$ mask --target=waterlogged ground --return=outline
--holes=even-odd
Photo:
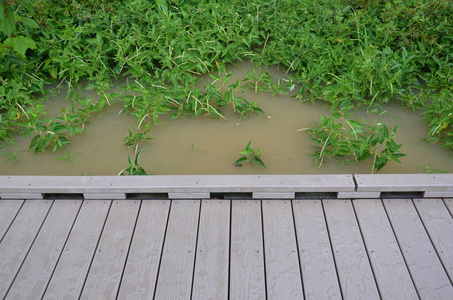
[[[263,92],[256,94],[251,91],[241,95],[249,101],[257,101],[265,114],[247,119],[241,119],[226,110],[226,120],[209,117],[192,117],[173,120],[160,119],[160,124],[153,126],[148,136],[154,139],[140,144],[141,153],[140,164],[148,173],[157,175],[174,174],[291,174],[340,173],[370,173],[372,160],[354,164],[345,164],[335,160],[328,161],[319,168],[307,154],[315,150],[307,132],[301,129],[309,127],[319,120],[321,114],[328,115],[330,110],[320,104],[300,103],[297,99],[286,96],[273,96]],[[121,113],[122,105],[116,104],[91,118],[85,132],[79,136],[63,151],[34,154],[28,147],[31,138],[16,138],[16,144],[3,149],[2,152],[17,154],[14,159],[8,159],[8,155],[2,155],[0,175],[115,175],[128,166],[128,155],[134,155],[134,150],[122,144],[129,128],[134,129],[138,123],[134,117]],[[402,164],[390,162],[379,173],[419,173],[428,169],[453,172],[453,157],[441,148],[441,144],[430,145],[422,141],[427,137],[428,127],[419,114],[395,105],[382,107],[387,113],[377,116],[367,116],[364,112],[360,115],[370,122],[382,121],[392,127],[399,124],[396,142],[404,144],[401,150],[408,156],[401,158]],[[262,148],[262,159],[266,165],[266,169],[257,168],[245,163],[240,168],[232,165],[250,140],[254,149]],[[70,104],[61,96],[54,96],[49,99],[47,111],[55,115],[63,108],[67,108]],[[244,63],[231,69],[234,73],[233,80],[244,77],[251,65]],[[271,69],[277,79],[286,75],[276,69]]]

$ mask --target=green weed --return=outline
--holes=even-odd
[[[136,116],[139,133],[150,128],[162,118],[177,118],[188,115],[206,115],[216,118],[224,118],[226,109],[232,108],[240,118],[262,113],[257,103],[240,96],[243,89],[277,94],[292,90],[300,101],[325,101],[331,106],[333,115],[340,107],[362,108],[377,112],[381,104],[393,101],[414,110],[423,110],[432,142],[442,142],[446,150],[453,150],[452,104],[453,92],[453,45],[451,41],[453,6],[452,1],[424,1],[420,0],[396,1],[329,0],[317,1],[269,1],[253,0],[192,2],[179,0],[137,1],[74,0],[50,1],[11,0],[0,2],[0,145],[12,143],[16,134],[33,136],[30,148],[36,152],[55,151],[70,143],[73,135],[82,134],[90,117],[118,100],[124,107],[124,112]],[[370,128],[358,121],[369,134],[365,140],[358,138],[354,143],[369,147],[371,139],[381,146],[379,152],[373,152],[376,171],[399,153],[399,147],[392,142],[395,132],[383,124]],[[49,84],[70,86],[66,99],[83,107],[62,112],[60,116],[48,117],[45,111],[46,96],[50,94]],[[226,71],[226,65],[251,60],[255,66],[242,81],[230,82],[231,74]],[[317,145],[325,145],[322,131],[342,139],[344,128],[313,131]],[[287,72],[287,78],[278,80],[271,78],[266,68],[276,65]],[[97,92],[90,101],[74,92],[82,85]],[[128,79],[122,92],[110,93],[110,88],[124,76]],[[202,88],[198,86],[200,75],[210,73],[213,81]],[[386,127],[389,134],[380,143],[378,138]],[[342,122],[354,123],[348,115],[342,115]],[[133,144],[134,137],[129,133],[124,142]],[[327,153],[326,149],[318,158],[321,163]],[[358,146],[347,146],[357,153]]]
[[[140,166],[139,165],[139,159],[141,152],[142,151],[138,151],[135,155],[135,156],[134,160],[129,154],[128,159],[129,166],[119,172],[118,175],[148,175],[146,171]]]
[[[253,164],[253,165],[257,167],[266,168],[265,164],[264,163],[260,157],[262,153],[262,152],[261,148],[256,151],[255,150],[251,148],[251,141],[249,141],[249,142],[243,151],[240,152],[243,156],[236,160],[234,164],[234,165],[239,166],[240,166],[245,162],[249,162]]]
[[[327,158],[335,158],[347,162],[356,162],[365,160],[369,158],[373,159],[373,167],[371,173],[378,172],[391,160],[401,163],[399,159],[405,155],[400,150],[402,144],[397,144],[394,140],[397,128],[389,129],[384,123],[378,123],[374,125],[368,125],[365,121],[351,119],[349,113],[340,112],[336,112],[327,117],[322,116],[319,126],[308,130],[311,140],[317,144],[318,151],[309,155],[321,166]]]

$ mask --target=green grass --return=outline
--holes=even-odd
[[[375,0],[267,1],[248,0],[228,1],[147,1],[66,0],[62,1],[30,0],[0,1],[0,144],[13,143],[15,134],[32,135],[31,149],[36,152],[55,151],[71,142],[71,136],[82,134],[87,118],[114,102],[121,102],[125,112],[137,117],[137,132],[147,132],[162,114],[175,118],[187,115],[208,115],[222,119],[225,107],[233,107],[236,113],[244,117],[261,111],[257,104],[236,95],[245,88],[277,94],[296,87],[299,101],[325,101],[336,111],[341,110],[345,116],[359,107],[378,112],[381,104],[393,101],[413,110],[422,110],[429,127],[430,141],[442,143],[447,150],[453,149],[453,1],[430,0],[382,1]],[[45,103],[51,84],[68,84],[69,91],[66,97],[80,108],[64,112],[58,117],[46,116]],[[256,65],[255,72],[249,72],[244,80],[229,83],[225,65],[249,59]],[[265,69],[273,64],[287,70],[288,80],[275,84]],[[210,73],[213,79],[225,83],[222,89],[208,82],[203,89],[197,85],[203,73]],[[82,86],[96,90],[97,97],[82,98],[75,91]],[[123,92],[111,93],[110,88],[125,75],[128,80]],[[311,138],[320,140],[320,150],[326,142],[313,128]]]

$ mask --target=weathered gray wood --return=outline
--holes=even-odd
[[[294,219],[299,249],[299,253],[301,269],[304,285],[304,290],[305,298],[310,299],[340,299],[342,298],[332,252],[321,200],[293,200]]]
[[[370,198],[380,198],[381,193],[379,192],[358,192],[354,191],[352,192],[338,192],[337,194],[337,198],[342,199],[356,199],[361,198],[359,199]]]
[[[168,198],[171,199],[209,199],[210,197],[210,193],[208,192],[171,192],[173,193],[168,193]]]
[[[145,193],[194,193],[217,192],[325,192],[354,191],[355,187],[352,175],[158,175],[154,176],[32,176],[0,176],[0,194],[23,193],[77,193],[98,194]]]
[[[228,299],[228,273],[229,257],[230,223],[230,200],[203,200],[201,206],[200,221],[198,235],[197,249],[193,284],[192,299]]]
[[[234,300],[251,299],[266,299],[264,258],[264,253],[262,233],[261,206],[261,202],[257,200],[232,200],[231,225],[231,231],[230,286],[230,299]]]
[[[58,262],[43,299],[77,299],[80,295],[85,280],[99,239],[112,201],[105,201],[97,200],[93,201],[85,200],[83,203],[71,232],[65,245],[64,250]]]
[[[451,281],[453,281],[453,220],[442,199],[414,199],[415,205],[425,227],[441,261]]]
[[[442,198],[453,197],[453,191],[426,191],[423,196],[423,197],[428,198]]]
[[[452,215],[453,217],[453,199],[444,199],[444,202],[448,209],[450,213],[450,215]]]
[[[24,200],[0,200],[0,242],[14,219],[19,211],[23,204]]]
[[[125,201],[119,200],[113,202],[92,263],[81,295],[81,299],[115,299],[117,294],[126,259],[130,244],[140,205],[140,201]]]
[[[332,247],[341,287],[344,299],[380,299],[379,293],[377,287],[365,247],[351,201],[352,200],[322,200]]]
[[[382,299],[419,299],[410,275],[388,219],[381,200],[353,200],[353,202],[368,254],[380,292]]]
[[[361,192],[370,191],[370,192],[375,191],[408,191],[421,192],[426,191],[449,192],[453,192],[453,174],[362,174],[358,175],[354,175],[357,185],[357,191]]]
[[[190,299],[195,255],[196,241],[197,236],[200,201],[190,200],[173,200],[170,213],[161,262],[156,289],[156,299]]]
[[[112,200],[122,200],[126,199],[126,194],[124,193],[84,193],[83,195],[85,200],[103,200],[107,199]]]
[[[416,288],[420,297],[424,299],[447,299],[453,295],[453,288],[446,273],[442,266],[433,246],[413,205],[412,200],[406,199],[392,199],[383,201],[392,226],[408,267]]]
[[[40,298],[45,290],[72,226],[78,211],[82,202],[81,200],[56,200],[53,205],[25,260],[12,285],[5,299],[25,299]]]
[[[293,192],[281,192],[277,193],[273,192],[253,192],[253,199],[294,199],[295,197],[295,193]]]
[[[304,295],[302,285],[302,280],[299,266],[299,262],[291,204],[291,201],[273,200],[263,200],[262,204],[263,216],[263,224],[266,272],[267,294],[268,298],[273,299],[303,299]]]
[[[0,244],[0,296],[1,300],[5,296],[17,273],[20,269],[22,263],[32,245],[35,238],[41,227],[52,204],[52,201],[48,200],[34,200],[30,201],[26,201],[16,217],[13,223],[4,237]]]
[[[38,192],[23,193],[22,194],[21,189],[16,189],[16,191],[11,193],[6,193],[4,192],[0,193],[0,196],[2,200],[5,199],[25,199],[29,200],[34,199],[43,199],[43,198],[42,194]]]
[[[129,299],[133,300],[144,299],[152,299],[154,292],[157,279],[158,268],[161,255],[170,204],[170,200],[143,200],[140,211],[130,250],[122,280],[118,299]]]

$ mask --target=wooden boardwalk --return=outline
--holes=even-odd
[[[10,200],[0,199],[0,299],[273,299],[453,299],[453,198],[422,199],[343,199],[227,200],[223,199],[157,200]]]

